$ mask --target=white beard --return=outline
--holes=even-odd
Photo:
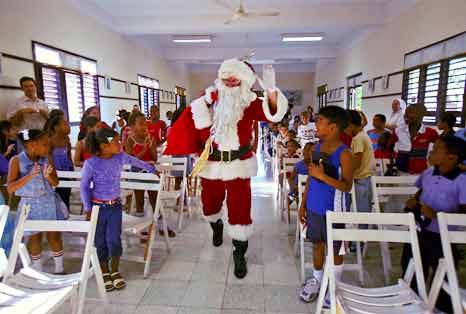
[[[216,87],[218,91],[218,101],[214,108],[213,121],[213,134],[214,140],[219,146],[219,150],[225,151],[234,150],[238,150],[240,146],[237,127],[238,122],[243,118],[245,108],[249,106],[251,102],[256,99],[256,94],[243,84],[241,86],[230,88],[225,86],[222,81],[218,80],[216,82]]]

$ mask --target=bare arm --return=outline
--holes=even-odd
[[[12,194],[25,185],[33,178],[39,174],[40,169],[38,165],[34,165],[34,167],[31,173],[19,179],[18,178],[20,174],[19,169],[19,161],[16,156],[11,159],[9,167],[7,182],[7,187],[8,193]]]
[[[353,171],[354,171],[360,168],[361,166],[363,154],[364,153],[361,152],[353,154],[353,160],[352,158],[353,167]]]
[[[44,176],[46,180],[50,183],[50,185],[54,187],[58,185],[59,182],[53,159],[52,158],[50,154],[48,157],[48,164],[46,169],[45,170],[45,174]]]
[[[83,149],[82,145],[82,141],[78,141],[76,145],[76,149],[74,158],[74,162],[75,166],[81,167],[83,164],[82,155]]]

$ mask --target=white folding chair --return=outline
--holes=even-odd
[[[427,302],[428,301],[414,216],[412,213],[396,213],[392,214],[381,213],[327,212],[327,247],[328,253],[325,266],[323,279],[317,303],[316,313],[321,313],[327,289],[329,287],[330,297],[330,310],[332,314],[359,313],[391,313],[395,314],[404,313],[433,313]],[[335,254],[333,246],[333,241],[364,241],[387,242],[409,243],[413,253],[413,257],[403,279],[399,279],[398,284],[390,286],[377,288],[363,288],[335,281],[334,258]],[[404,226],[405,230],[391,230],[387,228],[369,229],[356,229],[354,226],[360,224],[391,226]],[[418,294],[413,291],[409,286],[414,274],[416,275]],[[347,224],[344,229],[335,228],[333,224]]]
[[[90,221],[63,221],[41,220],[26,220],[30,207],[26,205],[22,210],[16,227],[13,244],[3,279],[3,283],[14,288],[12,292],[21,299],[24,295],[27,299],[29,295],[35,291],[41,291],[39,297],[48,298],[41,300],[42,304],[37,305],[42,308],[36,311],[32,304],[36,301],[25,302],[24,306],[29,306],[25,311],[20,310],[16,313],[46,313],[55,309],[68,298],[72,297],[73,313],[81,314],[83,310],[86,294],[87,282],[90,276],[95,276],[100,297],[107,308],[108,303],[101,270],[94,242],[96,226],[100,207],[94,206]],[[21,242],[24,231],[57,232],[72,232],[87,233],[87,238],[82,265],[81,272],[67,275],[53,275],[33,269],[26,247]],[[13,273],[19,254],[23,265],[17,274]],[[7,301],[6,306],[15,304]],[[74,289],[78,289],[77,296]]]
[[[466,244],[466,214],[458,214],[438,213],[437,216],[442,244],[442,247],[444,258],[439,260],[439,262],[431,287],[429,294],[429,303],[432,308],[434,308],[441,289],[445,290],[451,297],[453,308],[455,314],[463,314],[466,310],[466,290],[460,288],[456,272],[451,245],[454,244]]]
[[[307,264],[305,263],[306,259],[304,253],[304,246],[306,237],[307,229],[306,225],[301,223],[299,219],[299,213],[298,215],[296,224],[295,243],[294,247],[295,251],[295,256],[300,256],[300,272],[301,280],[304,281],[305,279],[305,271]],[[305,187],[308,179],[308,175],[298,175],[298,194],[299,200],[298,209],[300,208],[303,200],[303,195],[305,191]],[[310,264],[307,265],[310,266]]]
[[[414,185],[418,178],[418,176],[371,176],[371,182],[373,201],[373,211],[377,213],[382,212],[382,203],[387,203],[392,196],[413,196],[419,189]],[[386,243],[380,243],[385,283],[388,284],[389,280],[390,271],[392,267],[390,254],[388,244]],[[366,245],[363,255],[366,255],[367,249]]]
[[[59,180],[58,188],[69,188],[77,190],[80,190],[81,170],[79,169],[75,169],[75,171],[57,171],[57,176]],[[86,215],[82,215],[84,214],[82,213],[79,215],[71,214],[71,211],[69,219],[72,220],[86,220]]]
[[[185,198],[188,193],[188,189],[187,180],[188,176],[187,173],[187,169],[188,157],[171,157],[165,156],[160,158],[158,162],[157,168],[165,173],[165,179],[170,181],[171,178],[174,178],[171,172],[177,172],[182,174],[182,179],[179,190],[172,189],[168,186],[162,190],[161,200],[166,205],[165,208],[167,208],[169,202],[173,202],[178,210],[178,215],[177,230],[179,233],[182,229],[183,223],[184,210],[184,206]],[[191,217],[191,209],[188,205],[188,216]],[[177,207],[177,201],[179,205]]]
[[[280,202],[282,209],[282,214],[286,209],[287,213],[286,219],[288,223],[291,223],[291,214],[287,207],[288,195],[290,189],[287,178],[287,174],[292,172],[296,163],[301,160],[298,158],[283,158],[281,164],[279,173],[282,177],[278,187],[282,189],[278,192],[281,193]]]
[[[388,170],[388,166],[390,163],[390,159],[382,158],[376,158],[375,161],[375,166],[376,174],[379,176],[384,176],[385,172]]]
[[[144,210],[144,217],[136,217],[123,212],[122,229],[123,236],[130,236],[142,239],[141,232],[148,229],[148,239],[143,257],[129,254],[124,254],[121,259],[137,262],[144,263],[144,277],[147,278],[149,271],[152,254],[152,250],[155,238],[155,232],[158,219],[160,212],[162,215],[162,220],[163,230],[165,234],[165,241],[167,252],[170,248],[165,212],[163,208],[164,202],[162,199],[164,176],[163,172],[160,177],[154,174],[129,172],[122,172],[120,186],[122,190],[135,190],[158,191],[155,211],[153,212],[148,199],[145,200]],[[126,242],[127,246],[131,245],[128,239]]]

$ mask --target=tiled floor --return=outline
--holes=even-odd
[[[155,246],[150,278],[142,279],[143,265],[130,262],[122,262],[121,270],[127,281],[127,288],[120,292],[109,292],[112,313],[203,314],[302,313],[313,313],[315,304],[305,304],[298,299],[298,291],[301,285],[298,273],[298,260],[293,255],[294,225],[289,226],[281,220],[275,209],[274,184],[266,178],[265,172],[261,171],[259,176],[253,180],[253,216],[255,224],[255,232],[249,243],[248,258],[249,273],[245,279],[241,280],[236,279],[233,274],[232,247],[230,238],[225,234],[223,247],[217,248],[211,246],[211,228],[202,218],[198,211],[187,223],[183,231],[171,242],[172,250],[167,254],[163,242],[158,239]],[[380,266],[378,262],[378,251],[374,249],[374,258],[369,254],[368,265],[371,271],[370,284],[381,283]],[[104,313],[104,309],[97,300],[87,300],[85,313]],[[79,269],[80,261],[67,259],[66,264],[67,271],[75,271]],[[88,297],[96,299],[97,295],[95,280],[89,280]],[[70,309],[65,306],[58,313],[68,313]],[[347,276],[351,280],[352,273]]]

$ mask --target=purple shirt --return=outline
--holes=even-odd
[[[460,211],[460,205],[466,205],[466,174],[462,173],[458,170],[453,171],[445,175],[441,175],[435,168],[429,168],[423,172],[417,181],[416,186],[422,190],[420,197],[420,201],[433,209],[437,212],[443,212],[456,213]],[[431,224],[426,229],[432,232],[439,233],[438,220],[433,218]]]
[[[155,167],[151,165],[125,153],[119,153],[108,159],[103,159],[95,156],[85,161],[82,171],[82,175],[80,187],[81,193],[81,198],[84,205],[84,210],[89,212],[92,208],[92,199],[105,200],[113,200],[120,197],[120,186],[121,172],[124,165],[128,164],[135,167],[140,168],[152,173],[155,173]],[[91,181],[93,184],[93,188],[91,188]]]

